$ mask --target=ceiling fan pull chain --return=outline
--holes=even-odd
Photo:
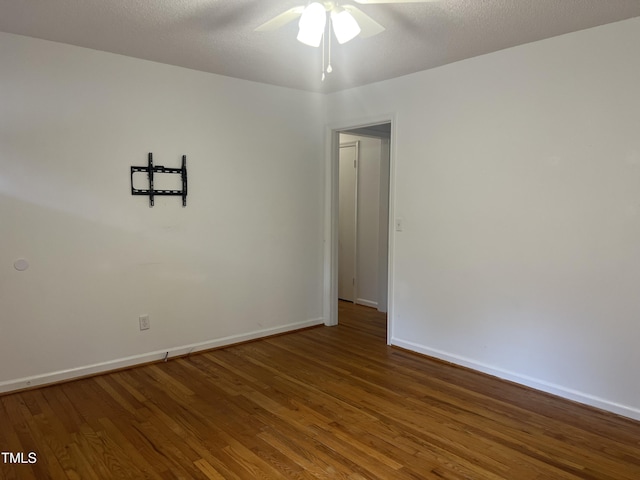
[[[325,45],[326,37],[323,32],[322,47],[322,73],[321,80],[324,81],[325,79]]]
[[[328,30],[328,61],[326,70],[327,74],[332,72],[331,57],[331,42],[332,22],[330,17],[329,20],[329,25],[330,23]]]

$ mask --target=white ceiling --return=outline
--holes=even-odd
[[[254,32],[256,27],[287,9],[300,4],[306,4],[306,0],[0,0],[0,31],[36,37],[249,80],[313,91],[330,92],[400,76],[514,46],[640,15],[640,0],[441,0],[426,4],[362,5],[358,6],[387,29],[384,33],[365,39],[357,38],[344,45],[334,44],[332,50],[333,72],[321,83],[321,51],[296,42],[297,20],[272,33]]]

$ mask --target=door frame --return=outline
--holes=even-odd
[[[387,123],[391,123],[389,162],[389,206],[387,272],[387,344],[391,344],[393,336],[394,304],[394,267],[395,215],[395,173],[397,141],[397,119],[395,113],[377,116],[357,119],[340,123],[326,125],[325,130],[325,171],[324,212],[324,257],[323,316],[325,325],[334,326],[338,324],[338,202],[339,132]]]

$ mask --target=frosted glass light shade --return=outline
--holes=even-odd
[[[340,44],[344,44],[358,35],[361,30],[357,22],[350,12],[339,7],[335,7],[331,12],[331,18],[333,29],[337,40]]]
[[[299,23],[299,32],[297,38],[300,42],[310,46],[317,47],[320,45],[325,28],[326,22],[326,11],[324,6],[317,2],[313,2],[306,7],[301,16]]]

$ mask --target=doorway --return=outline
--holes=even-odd
[[[332,211],[335,243],[333,264],[335,288],[331,306],[336,315],[335,323],[339,323],[337,303],[339,299],[372,308],[385,313],[389,310],[389,230],[392,123],[387,121],[368,125],[337,129],[332,132],[334,137],[332,162],[334,174],[333,198],[336,204]]]

